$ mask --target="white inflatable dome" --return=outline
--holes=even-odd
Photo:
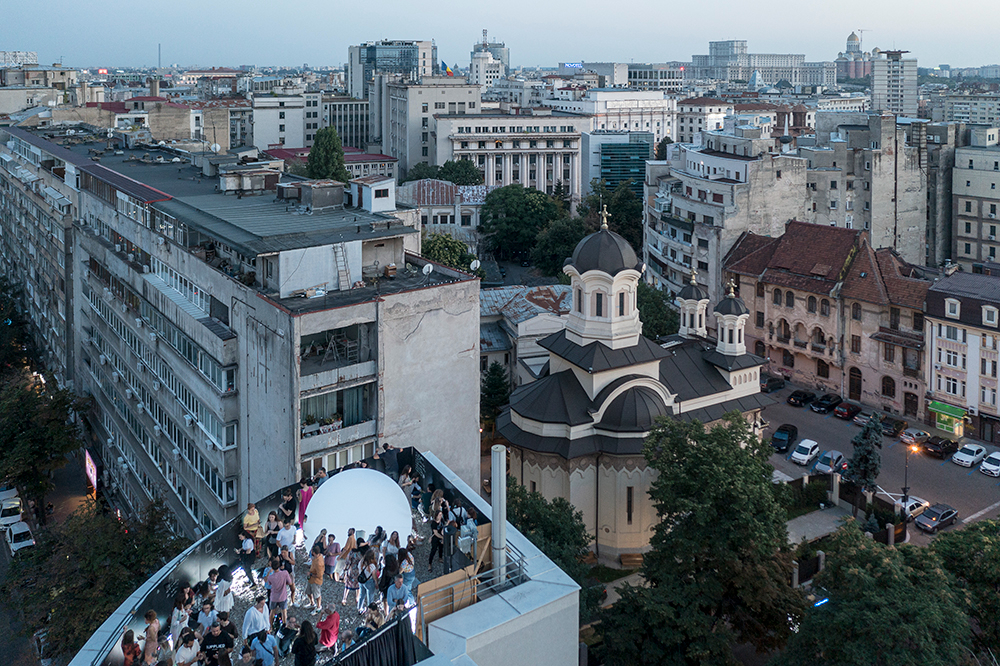
[[[328,534],[334,534],[341,545],[346,542],[348,529],[353,528],[370,536],[378,526],[382,526],[388,536],[396,530],[403,545],[413,529],[409,499],[401,488],[389,476],[371,469],[359,468],[343,471],[333,476],[318,487],[307,506],[304,532],[307,548],[311,546],[321,530],[326,529]]]

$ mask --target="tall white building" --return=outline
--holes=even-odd
[[[367,98],[369,85],[377,74],[399,75],[404,81],[419,82],[423,77],[436,75],[440,70],[437,54],[437,48],[433,41],[393,40],[382,40],[349,47],[347,74],[348,95],[357,98]]]
[[[676,139],[675,129],[678,101],[664,92],[652,90],[644,91],[628,89],[589,89],[580,100],[560,99],[543,99],[540,104],[557,110],[591,116],[592,121],[590,129],[594,131],[609,130],[640,131],[652,133],[656,142],[667,136]]]
[[[502,62],[494,57],[492,53],[485,50],[473,52],[470,67],[469,82],[480,85],[483,92],[490,88],[498,81],[502,79],[506,76],[506,68]]]
[[[872,110],[886,111],[905,116],[915,118],[918,112],[917,68],[917,61],[914,57],[909,59],[901,57],[908,51],[882,51],[877,59],[873,61],[872,74]]]

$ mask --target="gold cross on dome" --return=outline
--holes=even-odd
[[[693,268],[692,268],[690,276],[690,284],[693,285],[697,285],[696,277],[697,275],[697,271]]]
[[[736,286],[734,281],[731,278],[727,285],[727,297],[731,298],[735,298],[735,290]]]
[[[608,230],[608,226],[607,219],[612,216],[607,212],[607,205],[603,205],[600,215],[602,221],[601,226],[601,230]]]

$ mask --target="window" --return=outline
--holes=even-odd
[[[830,305],[828,299],[822,299],[820,306],[820,314],[823,316],[830,316]]]
[[[446,106],[444,102],[435,102],[434,107],[437,110],[442,110],[446,108]]]
[[[428,147],[422,147],[421,152],[421,156],[426,157],[428,156]]]
[[[852,319],[861,321],[862,316],[862,309],[860,303],[853,303],[851,308],[852,312]]]
[[[899,330],[900,320],[900,309],[896,307],[890,307],[890,320],[889,325],[892,330]]]
[[[965,204],[965,212],[972,212],[972,202],[970,201],[966,201]]]
[[[945,299],[946,311],[946,315],[950,318],[958,318],[960,315],[960,302],[956,299]]]
[[[422,103],[421,107],[421,111],[424,113],[427,113],[429,109],[428,107],[428,103]]]
[[[756,296],[759,298],[763,298],[765,294],[765,288],[763,282],[758,282],[756,285]]]
[[[383,189],[375,190],[375,199],[382,198],[389,198],[389,191],[388,187]]]
[[[627,520],[627,524],[630,525],[633,523],[634,497],[634,487],[630,486],[626,488],[626,502]]]
[[[756,327],[760,328],[764,328],[764,313],[757,310],[756,314],[756,318],[755,323],[756,323]]]
[[[794,355],[787,350],[783,350],[783,357],[782,362],[785,367],[794,368]]]
[[[818,358],[816,366],[816,372],[818,377],[825,378],[829,378],[829,365],[824,361]]]
[[[997,308],[989,306],[983,306],[982,311],[983,324],[986,325],[996,327],[997,325],[997,315],[998,311]]]
[[[857,354],[861,352],[861,337],[858,335],[851,335],[851,352]]]
[[[922,312],[913,312],[912,316],[913,318],[913,330],[922,332],[924,328],[924,316]]]
[[[785,305],[789,308],[793,308],[795,304],[794,294],[790,291],[787,291],[785,297]]]
[[[895,382],[891,377],[886,376],[882,378],[881,387],[882,397],[895,398],[896,391]]]
[[[997,377],[997,361],[983,358],[981,361],[981,375],[986,376]]]
[[[283,111],[279,112],[279,119],[285,119],[285,113],[286,112]]]
[[[603,317],[603,293],[597,292],[595,295],[595,316],[599,317]]]
[[[817,299],[813,296],[809,296],[807,303],[807,309],[809,313],[815,313],[817,309]]]
[[[782,305],[782,293],[780,289],[775,289],[773,296],[773,303],[776,305]]]
[[[582,289],[578,288],[576,290],[576,310],[578,313],[582,313],[582,296],[583,294]]]
[[[766,355],[766,349],[764,343],[761,341],[756,341],[754,348],[754,353],[758,356],[764,358]]]
[[[279,127],[279,132],[284,132],[285,130],[285,126],[284,124],[280,124]]]
[[[838,189],[838,182],[834,180],[835,181],[830,181],[830,190],[834,190]]]
[[[619,292],[618,307],[618,316],[625,316],[625,304],[626,296],[625,292]]]
[[[895,345],[894,345],[885,342],[883,350],[883,357],[885,362],[890,363],[894,363],[895,351]]]

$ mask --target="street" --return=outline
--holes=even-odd
[[[908,480],[911,494],[933,503],[944,502],[958,510],[961,523],[997,517],[1000,510],[1000,479],[987,476],[979,472],[978,466],[971,469],[958,466],[948,459],[940,460],[921,453],[909,453]],[[764,409],[764,419],[770,424],[764,435],[769,438],[775,429],[783,423],[795,424],[799,430],[799,439],[813,439],[819,443],[821,454],[832,449],[838,450],[848,459],[853,452],[852,438],[860,431],[860,427],[829,414],[816,414],[808,407],[794,407],[786,403],[787,396],[798,387],[786,384],[786,388],[767,394],[778,402]],[[878,485],[889,493],[902,494],[907,447],[896,438],[885,437],[880,452],[882,465]],[[777,453],[771,457],[772,466],[793,478],[797,478],[815,468],[815,460],[806,468],[788,460],[791,450],[782,454]],[[910,543],[926,544],[932,538],[913,527],[910,531]],[[934,434],[942,434],[913,419],[907,419],[911,427],[918,427]],[[988,453],[997,449],[993,446],[986,445]]]

